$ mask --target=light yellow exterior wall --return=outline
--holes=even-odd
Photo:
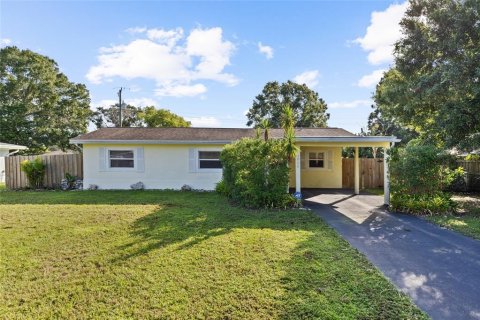
[[[203,170],[198,168],[195,172],[191,170],[191,157],[192,149],[197,155],[199,150],[221,150],[223,145],[177,145],[135,144],[83,144],[84,185],[86,189],[91,184],[97,185],[102,189],[130,189],[130,185],[140,181],[144,183],[147,189],[179,189],[186,184],[195,189],[213,190],[217,182],[221,180],[223,170],[217,169]],[[388,147],[388,143],[380,142],[370,142],[367,146],[363,143],[335,143],[324,142],[320,143],[299,143],[301,150],[301,188],[342,188],[342,147],[351,146]],[[143,149],[143,161],[144,167],[140,170],[113,170],[101,167],[101,162],[105,163],[107,159],[101,160],[100,148],[109,149]],[[330,159],[325,160],[325,169],[309,168],[307,155],[309,151],[323,152],[327,155],[331,155]],[[290,187],[295,188],[295,159],[290,164]]]
[[[315,147],[311,146],[304,147],[301,147],[301,188],[342,188],[342,147],[324,146]],[[324,152],[326,155],[331,154],[331,158],[325,160],[325,168],[309,168],[308,163],[308,152]],[[296,187],[295,176],[295,162],[294,158],[290,164],[290,187]],[[328,162],[331,161],[331,169],[328,168]]]
[[[222,146],[218,145],[166,145],[136,144],[132,145],[126,144],[113,144],[109,145],[101,144],[87,144],[83,146],[84,185],[86,189],[91,184],[98,185],[100,189],[130,189],[130,185],[140,181],[144,183],[147,189],[179,189],[186,184],[195,189],[213,190],[217,182],[221,179],[222,173],[222,169],[198,170],[195,172],[191,172],[189,165],[190,158],[189,153],[191,148],[203,150],[221,150]],[[100,148],[125,149],[132,149],[143,148],[144,158],[144,171],[130,170],[119,170],[115,171],[101,168],[101,161]]]

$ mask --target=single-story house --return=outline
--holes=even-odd
[[[213,190],[222,175],[222,167],[219,158],[223,146],[244,137],[255,137],[256,133],[255,129],[245,128],[103,128],[71,139],[71,143],[83,146],[84,186],[95,185],[102,189],[129,189],[132,184],[142,181],[147,189],[179,189],[186,184],[195,189]],[[398,139],[393,136],[358,136],[340,128],[297,128],[295,131],[297,144],[301,150],[291,164],[290,186],[301,192],[301,188],[342,188],[342,147],[354,147],[358,152],[358,147],[375,147],[390,148]],[[355,193],[359,194],[359,166],[358,153],[355,152]],[[269,129],[271,139],[283,138],[283,129]],[[385,174],[385,203],[389,202],[389,193],[388,174]]]
[[[25,146],[13,144],[8,143],[0,142],[0,182],[5,182],[5,157],[8,156],[12,155],[18,152],[18,151],[27,149],[27,147]]]

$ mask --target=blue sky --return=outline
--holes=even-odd
[[[129,88],[124,93],[125,102],[140,105],[154,105],[159,108],[167,108],[192,121],[195,126],[244,127],[246,122],[245,112],[250,107],[255,96],[260,93],[266,82],[276,80],[282,82],[290,79],[309,85],[327,102],[330,115],[329,126],[342,127],[355,133],[366,126],[375,84],[392,62],[392,45],[400,36],[398,22],[406,7],[405,2],[385,1],[369,1],[253,2],[171,2],[151,1],[143,2],[123,1],[47,2],[1,1],[0,6],[0,39],[2,46],[11,45],[30,49],[53,58],[71,81],[85,83],[90,91],[93,106],[106,105],[115,101],[117,88],[123,86]]]

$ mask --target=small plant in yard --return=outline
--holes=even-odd
[[[67,172],[65,175],[65,179],[67,180],[68,188],[69,189],[73,189],[75,185],[75,183],[77,179],[77,177]]]
[[[26,174],[28,181],[30,187],[34,189],[38,189],[43,187],[43,183],[44,179],[46,166],[45,165],[40,157],[38,157],[33,160],[24,160],[21,164],[21,170]]]
[[[391,202],[391,206],[396,210],[409,213],[428,214],[446,213],[455,211],[456,207],[456,203],[452,200],[450,195],[446,193],[439,192],[439,193],[430,195],[428,194],[396,194],[392,197]]]

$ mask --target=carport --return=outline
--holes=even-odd
[[[390,195],[388,165],[388,149],[394,146],[395,142],[401,141],[394,136],[360,136],[343,134],[347,131],[332,131],[332,136],[326,136],[318,137],[303,135],[301,130],[297,131],[296,143],[300,150],[290,165],[293,169],[290,173],[290,186],[295,188],[296,193],[303,193],[308,189],[342,189],[342,148],[351,147],[354,149],[354,185],[353,194],[360,195],[360,172],[359,149],[363,147],[383,148],[385,157],[384,164],[384,204],[389,204],[390,200]]]

